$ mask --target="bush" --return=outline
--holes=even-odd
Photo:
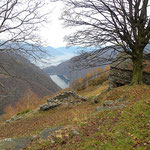
[[[28,109],[25,110],[18,113],[16,114],[19,115],[25,114],[31,111]]]

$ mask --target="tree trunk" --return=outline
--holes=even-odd
[[[136,57],[134,57],[132,58],[133,64],[133,69],[132,78],[131,85],[142,84],[143,84],[143,66],[142,68],[143,58],[142,53],[140,54]]]

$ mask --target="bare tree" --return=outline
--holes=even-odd
[[[38,32],[39,28],[44,24],[42,23],[46,23],[49,12],[44,12],[43,8],[45,4],[45,0],[1,0],[0,3],[0,38],[1,36],[0,43],[0,52],[10,52],[17,53],[23,55],[30,56],[34,57],[33,58],[41,56],[39,54],[41,51],[41,49],[39,49],[39,45],[41,44],[41,40],[38,34]],[[38,51],[38,55],[37,54]]]
[[[49,21],[48,17],[50,13],[51,12],[46,12],[43,8],[45,5],[45,0],[1,0],[0,3],[0,53],[7,53],[15,61],[15,57],[18,57],[18,59],[21,59],[21,56],[30,58],[36,60],[40,60],[42,55],[46,52],[40,47],[42,42],[39,35],[38,34],[39,28],[43,26],[43,25]],[[9,73],[9,70],[7,70],[7,63],[4,63],[1,59],[0,62],[0,74],[7,76],[11,76],[10,75],[14,77],[13,75]]]
[[[131,57],[133,64],[133,74],[131,84],[142,84],[142,71],[143,53],[147,44],[149,43],[150,37],[150,14],[148,10],[150,9],[150,4],[149,0],[62,0],[66,6],[63,12],[62,17],[66,26],[77,28],[77,31],[73,34],[65,38],[67,39],[69,45],[82,45],[88,47],[94,47],[99,48],[102,46],[106,45],[110,48],[107,50],[103,48],[98,52],[101,53],[110,50],[119,51],[123,51]],[[107,60],[108,56],[106,59],[101,60],[103,61],[109,61],[111,57]],[[83,55],[84,57],[87,55]]]

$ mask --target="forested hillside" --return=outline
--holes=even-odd
[[[29,89],[39,97],[42,97],[46,95],[50,95],[59,90],[60,88],[53,82],[49,76],[45,74],[42,70],[33,64],[31,63],[26,59],[16,54],[1,53],[0,56],[0,61],[1,65],[0,70],[0,81],[1,85],[0,92],[0,113],[2,113],[4,108],[5,107],[9,104],[15,104],[13,103],[17,101],[24,96],[24,93]]]
[[[69,60],[62,63],[57,66],[52,66],[44,68],[43,70],[48,74],[64,75],[68,79],[71,81],[76,80],[80,77],[84,77],[89,71],[95,68],[96,67],[90,67],[86,69],[78,70],[80,69],[74,69],[73,67],[75,62],[74,61],[75,58],[79,56],[76,56],[74,57]],[[102,67],[103,69],[103,66]]]

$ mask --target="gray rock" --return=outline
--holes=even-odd
[[[11,120],[7,120],[4,122],[9,123],[11,122]]]
[[[16,118],[15,121],[23,119],[23,118],[24,117],[20,116]]]
[[[47,99],[47,103],[43,105],[40,106],[40,110],[44,111],[47,110],[51,109],[58,106],[62,104],[75,104],[80,103],[87,100],[87,99],[83,97],[78,95],[73,91],[66,91],[66,92],[58,94],[52,98],[51,99],[49,98]]]
[[[118,99],[115,101],[117,103],[124,102],[124,99],[122,98]]]
[[[18,116],[16,115],[12,117],[8,120],[6,120],[6,123],[8,123],[19,120],[23,119],[23,116]]]
[[[16,139],[8,138],[0,141],[0,150],[20,150],[26,148],[26,146],[30,143],[33,138],[34,137],[23,137],[19,138],[14,138]]]
[[[44,110],[42,111],[48,110],[49,106],[48,104],[44,104],[40,106],[40,110]]]
[[[115,102],[111,100],[107,100],[103,102],[103,106],[105,107],[106,106],[112,106],[114,103]]]
[[[59,130],[64,127],[58,126],[60,127],[55,127],[46,129],[40,132],[40,137],[43,139],[47,139],[50,135],[58,130]]]
[[[95,109],[95,112],[98,112],[104,110],[111,110],[120,109],[124,107],[126,105],[120,105],[118,106],[110,106],[112,107],[107,106],[103,107],[105,106],[100,106]]]
[[[48,102],[53,102],[53,99],[48,98],[47,101]]]
[[[48,103],[46,104],[44,104],[40,106],[40,110],[43,111],[45,111],[53,108],[59,106],[59,104],[53,103],[55,104],[49,103],[51,104]]]
[[[81,96],[78,96],[78,99],[81,99],[83,101],[87,101],[87,99]]]
[[[105,110],[109,108],[109,107],[100,106],[96,108],[95,111],[96,112],[103,110]]]
[[[12,138],[8,138],[1,140],[0,141],[0,150],[21,150],[27,148],[27,147],[33,139],[39,138],[42,139],[47,139],[50,135],[56,131],[62,129],[60,128],[64,128],[60,126],[58,127],[54,127],[46,129],[40,132],[40,134],[38,135],[24,137]]]
[[[109,80],[109,89],[115,88],[120,86],[130,84],[132,77],[133,64],[131,60],[130,56],[124,53],[120,53],[116,58],[116,60],[112,63],[110,67]],[[150,71],[146,71],[149,70],[150,66],[148,65],[150,61],[145,53],[144,57],[144,61],[147,61],[147,65],[143,65],[143,82],[146,84],[150,85]]]
[[[71,132],[75,135],[80,135],[80,133],[78,131],[74,130]]]

